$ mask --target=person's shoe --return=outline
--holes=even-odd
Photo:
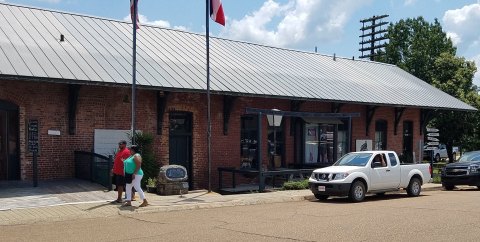
[[[127,201],[129,202],[125,202],[124,204],[121,205],[124,207],[132,206],[131,203],[132,202]]]
[[[115,200],[110,202],[111,204],[115,204],[122,203],[122,201],[120,200]]]
[[[142,204],[139,205],[139,207],[145,207],[149,205],[149,204],[145,198],[142,203]]]

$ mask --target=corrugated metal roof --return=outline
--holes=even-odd
[[[271,47],[255,44],[217,38],[211,38],[211,92],[247,95],[257,95],[282,98],[302,99],[401,106],[412,106],[428,108],[471,110],[476,109],[437,89],[397,67],[387,64],[341,58],[299,51]],[[90,83],[125,84],[131,83],[132,37],[130,24],[120,21],[22,6],[0,3],[0,75],[38,78],[64,82],[71,81]],[[171,89],[184,89],[188,91],[204,91],[206,87],[205,35],[144,25],[138,32],[137,45],[137,81],[140,86]],[[61,33],[66,37],[64,42],[59,41]]]

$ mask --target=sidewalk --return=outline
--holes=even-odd
[[[37,203],[35,207],[31,206],[27,207],[19,207],[0,210],[0,225],[7,225],[30,224],[43,221],[62,221],[74,219],[89,218],[97,218],[140,213],[166,212],[171,211],[226,207],[246,205],[266,204],[284,202],[289,202],[315,199],[309,190],[294,190],[292,191],[278,191],[262,193],[243,194],[233,195],[223,195],[201,191],[194,192],[181,196],[177,195],[173,196],[161,196],[154,194],[146,193],[150,206],[138,209],[139,201],[132,202],[133,207],[125,207],[109,203],[117,197],[114,191],[107,192],[97,191],[92,191],[82,194],[101,192],[104,197],[110,197],[110,199],[104,200],[93,200],[77,202],[68,202],[59,203],[60,198],[52,194],[47,194],[51,197],[50,202],[55,200],[57,202],[43,204]],[[423,191],[437,190],[441,189],[441,184],[430,184],[422,185]],[[8,198],[0,196],[0,204],[14,198]],[[80,194],[75,193],[68,195],[72,197],[85,197]],[[91,194],[86,197],[91,197]]]

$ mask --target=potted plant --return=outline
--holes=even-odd
[[[147,187],[147,192],[152,193],[156,193],[157,191],[157,179],[155,178],[148,178],[147,180],[146,189]]]

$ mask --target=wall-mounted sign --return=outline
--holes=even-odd
[[[434,141],[438,142],[440,140],[438,138],[432,137],[427,137],[427,140],[430,141]]]
[[[48,130],[48,135],[51,135],[58,136],[62,133],[58,130]]]
[[[427,142],[427,145],[436,146],[440,145],[439,144],[439,142]]]
[[[427,136],[430,137],[439,137],[440,136],[439,133],[427,133]]]
[[[39,124],[38,120],[29,120],[28,123],[28,150],[31,152],[39,153]]]
[[[356,140],[356,151],[369,151],[373,150],[372,145],[372,140]]]
[[[438,149],[438,147],[430,146],[427,147],[423,150],[434,150]]]
[[[428,132],[433,132],[431,133],[435,132],[439,132],[439,129],[435,128],[427,127],[426,130]]]

